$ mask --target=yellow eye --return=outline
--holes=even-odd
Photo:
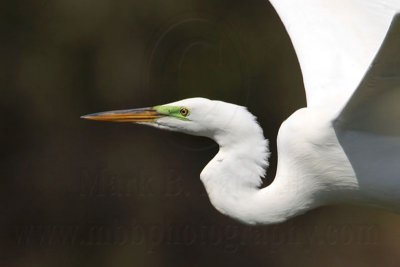
[[[183,107],[180,109],[180,114],[185,117],[187,117],[189,114],[189,110],[187,108]]]

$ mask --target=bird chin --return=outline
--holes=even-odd
[[[172,127],[161,124],[155,121],[156,122],[139,122],[135,124],[137,124],[144,125],[157,128],[159,129],[171,131],[177,131],[177,129],[172,128]]]

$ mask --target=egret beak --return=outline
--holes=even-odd
[[[83,119],[100,121],[119,122],[130,122],[134,123],[149,122],[155,122],[155,120],[166,115],[161,114],[154,109],[155,108],[149,108],[129,109],[123,110],[119,110],[102,112],[85,115],[80,117]]]

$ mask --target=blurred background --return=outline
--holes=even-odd
[[[2,3],[0,11],[0,108],[1,112],[0,261],[0,266],[226,266],[398,266],[400,243],[400,216],[369,208],[342,206],[320,208],[278,225],[251,227],[236,222],[220,214],[211,206],[199,177],[201,170],[219,149],[211,140],[134,125],[99,123],[80,120],[80,115],[108,110],[152,106],[196,96],[218,99],[246,106],[257,116],[271,145],[271,164],[264,186],[272,182],[276,167],[276,137],[280,124],[297,109],[305,106],[305,98],[299,66],[290,41],[276,13],[267,1],[189,0],[160,1],[114,0],[9,0]]]

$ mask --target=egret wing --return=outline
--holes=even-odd
[[[366,132],[373,134],[396,136],[400,136],[400,14],[397,14],[394,18],[386,37],[377,55],[359,86],[335,121],[335,129],[350,130]]]
[[[311,107],[329,107],[338,112],[342,109],[359,84],[381,45],[394,15],[400,8],[400,0],[274,0],[270,0],[283,22],[293,43],[302,71],[306,91],[307,105]]]
[[[334,123],[334,128],[338,139],[352,166],[357,177],[359,186],[364,192],[368,192],[371,197],[394,204],[393,208],[399,210],[400,196],[400,15],[396,15],[385,39],[378,53],[362,81]]]

